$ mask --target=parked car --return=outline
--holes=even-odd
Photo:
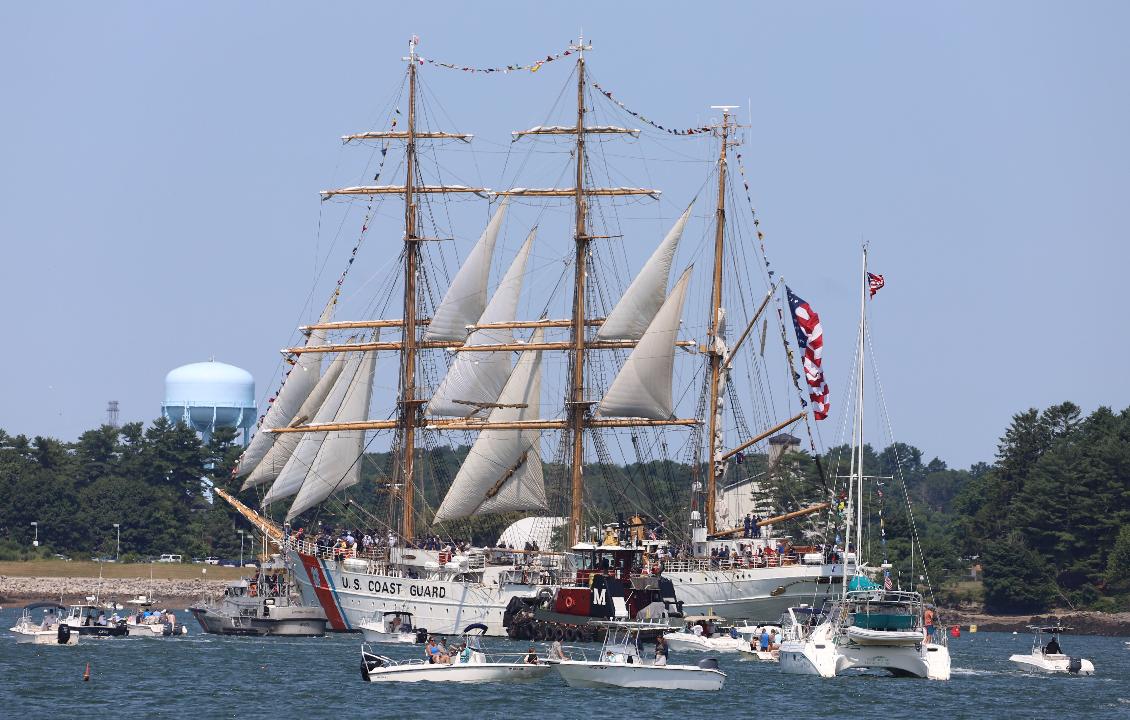
[[[162,563],[181,563],[183,559],[181,555],[177,554],[162,554],[157,562]]]
[[[211,565],[220,565],[220,557],[210,556],[205,559],[205,563]]]

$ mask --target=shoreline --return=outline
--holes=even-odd
[[[1048,625],[1056,623],[1072,628],[1071,635],[1130,636],[1130,613],[1105,613],[1097,611],[1083,611],[1060,609],[1037,615],[994,615],[941,608],[942,620],[949,624],[959,625],[965,633],[970,625],[976,625],[978,631],[993,632],[1017,632],[1022,634],[1030,632],[1028,625]]]
[[[65,605],[85,602],[88,596],[97,594],[99,603],[112,602],[122,604],[141,595],[152,596],[156,604],[186,608],[202,599],[222,594],[231,580],[120,578],[8,576],[0,575],[0,606],[21,606],[38,601],[55,601]]]

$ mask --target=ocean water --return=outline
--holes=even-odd
[[[999,718],[1130,718],[1130,638],[1064,636],[1064,651],[1091,659],[1097,668],[1095,677],[1047,676],[1023,673],[1007,661],[1010,654],[1028,651],[1031,638],[1026,634],[968,633],[950,643],[954,677],[946,683],[863,674],[827,680],[782,674],[775,664],[742,661],[730,653],[718,656],[728,681],[720,693],[570,689],[554,674],[530,685],[372,684],[360,680],[359,635],[329,635],[322,639],[238,638],[203,635],[185,610],[177,618],[190,619],[190,635],[176,638],[85,639],[75,647],[19,645],[9,631],[20,612],[6,607],[0,616],[0,717],[22,720],[37,718],[330,718],[345,720],[389,718],[548,720],[603,717],[692,718],[856,718],[860,717]],[[490,650],[521,652],[527,644],[487,638]],[[406,658],[420,656],[420,648],[383,647],[382,654]],[[672,662],[694,662],[702,654],[672,654]],[[87,662],[91,668],[91,681],[82,681]]]

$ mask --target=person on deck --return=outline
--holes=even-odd
[[[655,656],[654,661],[654,666],[666,666],[668,657],[669,649],[663,637],[659,636],[656,640]]]
[[[1061,654],[1061,649],[1056,636],[1053,635],[1050,641],[1045,646],[1043,650],[1045,654]]]
[[[767,628],[763,628],[759,638],[760,651],[765,652],[769,651],[770,639],[769,633]]]
[[[536,665],[540,663],[534,646],[530,645],[523,661],[526,664]]]
[[[925,611],[923,616],[923,620],[925,627],[926,636],[932,640],[934,639],[935,629],[934,622],[935,624],[935,614],[933,609],[928,607]]]

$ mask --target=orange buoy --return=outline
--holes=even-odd
[[[961,634],[960,627],[956,625],[952,626],[950,631],[951,637],[955,638],[959,638]]]
[[[91,672],[90,664],[89,661],[86,665],[86,668],[83,677],[84,682],[88,682],[90,680]]]

